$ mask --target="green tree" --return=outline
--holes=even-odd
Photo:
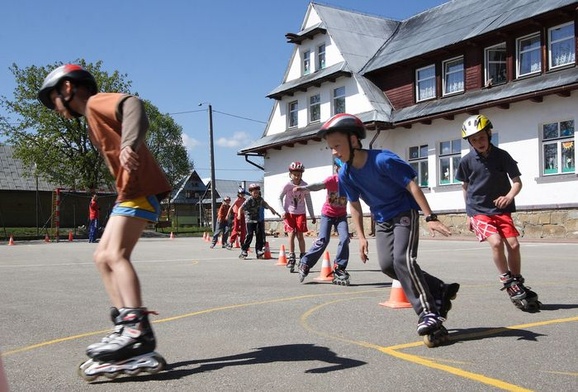
[[[103,187],[113,190],[113,180],[102,158],[89,139],[84,119],[67,120],[43,107],[36,98],[45,76],[63,63],[56,63],[44,66],[33,66],[22,68],[15,64],[9,68],[17,81],[13,100],[8,100],[5,96],[0,97],[0,104],[9,114],[16,118],[0,116],[0,127],[9,144],[13,145],[15,157],[28,166],[35,169],[38,175],[62,187],[79,190],[86,190]],[[146,100],[144,106],[151,123],[147,137],[152,152],[166,172],[170,181],[173,186],[177,179],[189,173],[194,164],[189,161],[181,139],[182,129],[169,115],[160,113],[156,107]],[[130,91],[131,82],[126,79],[127,75],[115,71],[110,74],[102,69],[102,62],[86,63],[82,58],[75,61],[93,74],[101,91],[135,94]]]

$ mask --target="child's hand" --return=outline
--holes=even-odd
[[[443,235],[447,237],[451,235],[451,230],[441,222],[436,220],[437,221],[431,221],[427,223],[430,233],[432,237],[435,237],[435,233],[436,231]]]
[[[506,208],[512,202],[513,198],[506,196],[501,196],[499,197],[493,201],[496,207],[502,209]]]
[[[366,239],[365,238],[363,239],[359,239],[359,249],[361,260],[364,264],[365,263],[369,260],[368,255],[369,251],[368,250],[368,243]]]

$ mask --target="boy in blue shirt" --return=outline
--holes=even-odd
[[[450,230],[438,220],[436,215],[432,212],[424,194],[414,180],[417,175],[412,167],[391,151],[385,150],[363,150],[360,141],[366,137],[365,126],[358,117],[348,114],[342,113],[334,116],[322,125],[318,136],[325,139],[334,156],[345,163],[339,172],[339,192],[349,200],[351,216],[359,239],[360,254],[363,262],[367,261],[368,245],[363,226],[363,214],[360,202],[360,197],[369,206],[376,222],[376,242],[379,264],[383,273],[400,282],[405,294],[419,318],[417,332],[424,340],[428,347],[434,347],[446,341],[448,332],[442,324],[445,319],[459,288],[457,283],[448,285],[436,277],[422,271],[416,261],[419,237],[419,209],[423,211],[429,229],[433,237],[435,231],[447,236],[451,234]]]

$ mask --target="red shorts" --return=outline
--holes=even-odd
[[[503,238],[518,237],[519,233],[516,228],[511,217],[511,214],[507,213],[503,214],[489,216],[483,215],[477,215],[470,218],[471,225],[473,230],[480,242],[483,241],[490,236],[497,233]]]
[[[303,233],[308,231],[307,228],[307,222],[305,214],[286,214],[286,217],[284,221],[285,232],[299,232]]]

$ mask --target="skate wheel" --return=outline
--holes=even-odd
[[[147,373],[151,374],[155,374],[163,370],[166,366],[166,360],[161,356],[157,354],[152,357],[157,361],[157,365],[153,367],[149,368],[146,369]]]
[[[80,364],[77,370],[77,374],[83,379],[88,382],[91,382],[98,378],[98,375],[87,375],[85,372],[85,365],[86,365],[88,361],[85,361]]]
[[[107,378],[113,380],[111,379],[116,379],[120,374],[120,372],[110,372],[108,373],[104,373],[103,375]]]

